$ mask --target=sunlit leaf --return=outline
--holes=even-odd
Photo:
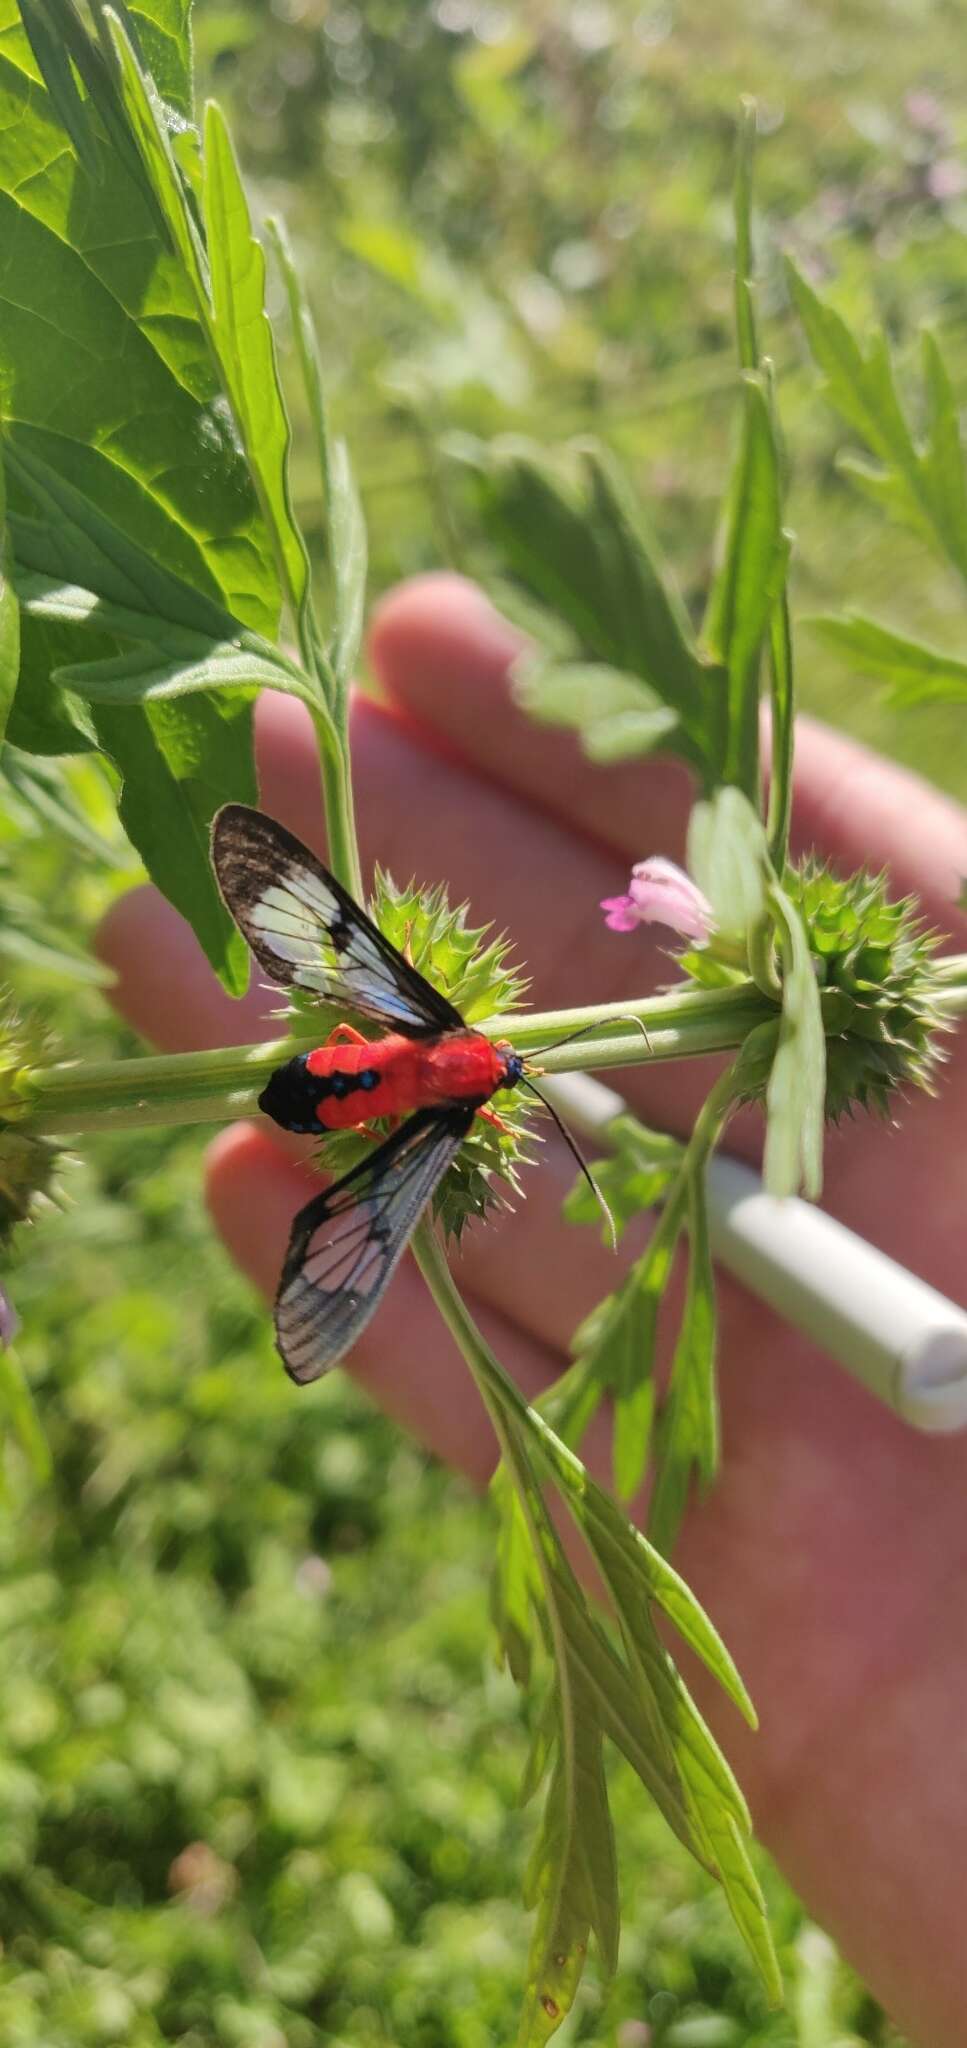
[[[909,706],[926,701],[967,702],[967,662],[955,655],[903,635],[857,612],[849,611],[841,616],[813,616],[803,621],[866,672],[882,678],[890,685],[892,701]]]
[[[801,1187],[810,1198],[817,1199],[821,1191],[826,1069],[825,1035],[814,964],[802,919],[778,885],[772,885],[771,900],[777,923],[783,957],[782,1012],[777,1045],[767,1088],[767,1124],[763,1171],[768,1192],[778,1196],[795,1194]]]
[[[759,684],[761,660],[772,613],[784,587],[791,541],[783,529],[779,451],[771,408],[764,380],[748,372],[743,379],[742,427],[725,503],[719,548],[720,565],[710,592],[703,632],[709,651],[728,671],[728,729],[719,779],[736,784],[754,805],[759,801]]]

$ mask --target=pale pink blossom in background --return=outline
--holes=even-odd
[[[634,865],[627,895],[601,900],[601,907],[606,913],[606,923],[611,930],[629,933],[640,924],[661,924],[699,944],[707,939],[713,923],[711,906],[686,872],[665,857],[653,856]]]
[[[20,1327],[20,1320],[4,1289],[0,1286],[0,1350],[5,1348],[15,1339]]]

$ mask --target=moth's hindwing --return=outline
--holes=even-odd
[[[310,1202],[296,1215],[274,1310],[277,1344],[288,1372],[300,1385],[317,1378],[344,1356],[376,1310],[417,1221],[471,1128],[476,1105],[460,1104],[452,1107],[421,1110],[348,1174]]]

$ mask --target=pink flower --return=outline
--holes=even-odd
[[[0,1349],[4,1349],[15,1339],[20,1327],[20,1320],[4,1289],[0,1286]]]
[[[713,921],[711,906],[687,874],[674,863],[660,856],[655,856],[634,865],[627,895],[601,900],[608,927],[615,931],[630,932],[640,924],[661,924],[698,943],[707,940]]]

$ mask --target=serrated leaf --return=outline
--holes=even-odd
[[[939,349],[931,336],[924,339],[923,369],[927,403],[928,435],[925,449],[918,448],[899,401],[886,339],[878,332],[862,348],[841,316],[815,293],[791,262],[786,261],[790,289],[813,357],[825,380],[826,395],[882,467],[876,469],[850,459],[848,470],[871,496],[945,554],[963,576],[967,576],[967,489],[956,405]]]
[[[214,812],[227,800],[255,801],[257,793],[251,738],[251,706],[247,699],[223,694],[214,698],[198,696],[185,703],[163,702],[142,708],[97,706],[93,715],[100,745],[116,766],[123,780],[118,815],[153,880],[191,925],[210,962],[229,993],[243,994],[249,979],[248,951],[223,903],[208,858]]]
[[[278,593],[265,533],[244,464],[229,430],[192,293],[177,260],[162,240],[155,214],[108,138],[98,135],[98,178],[88,179],[37,76],[12,0],[0,0],[0,88],[4,94],[6,144],[0,167],[0,359],[7,421],[17,446],[30,450],[136,540],[154,561],[223,602],[245,624],[274,633],[278,615]]]
[[[17,685],[20,663],[20,618],[18,600],[10,576],[10,547],[6,521],[5,486],[3,472],[0,467],[0,746],[3,741]]]
[[[498,549],[501,577],[514,580],[527,599],[529,620],[541,645],[560,661],[607,669],[638,678],[653,693],[644,710],[660,704],[678,723],[669,723],[661,744],[671,744],[708,781],[718,740],[710,746],[708,729],[721,677],[697,655],[686,613],[658,562],[640,510],[616,463],[601,449],[582,445],[566,464],[554,469],[536,444],[507,439],[484,452],[463,448],[475,476],[481,520]],[[646,751],[657,743],[656,727],[649,721],[638,728],[634,744]],[[632,750],[632,733],[628,727],[612,736],[612,744]],[[570,646],[562,644],[561,620],[571,632]]]
[[[208,250],[214,343],[230,400],[266,514],[284,562],[287,589],[295,612],[300,613],[309,576],[305,547],[292,515],[288,479],[289,424],[280,386],[273,335],[265,310],[265,264],[263,252],[253,233],[247,201],[225,121],[215,101],[206,107],[203,198]]]
[[[791,540],[782,525],[782,496],[779,455],[772,411],[764,380],[748,372],[743,377],[743,407],[741,433],[726,496],[719,547],[720,564],[709,595],[703,636],[712,656],[728,670],[728,722],[719,779],[737,785],[755,806],[759,800],[759,679],[762,653],[772,613],[785,584]]]
[[[555,662],[528,656],[514,667],[515,691],[525,710],[538,721],[574,728],[590,758],[601,762],[641,756],[670,741],[678,726],[678,717],[641,678],[603,664]]]
[[[252,688],[239,688],[237,670],[230,689],[116,709],[106,702],[90,714],[93,735],[123,775],[120,817],[154,881],[190,922],[211,963],[233,994],[246,986],[245,950],[215,884],[209,857],[210,820],[223,801],[256,796],[251,734]],[[72,621],[81,639],[98,615],[121,620],[135,632],[151,631],[188,651],[210,646],[205,629],[234,631],[236,624],[216,603],[149,558],[131,538],[31,451],[18,445],[8,452],[8,462],[39,517],[12,522],[18,550],[28,561],[27,591],[54,611],[53,623]],[[140,650],[87,665],[111,683],[122,673],[137,680],[155,669],[157,657]],[[41,574],[43,566],[64,569],[69,580],[64,586]],[[85,687],[85,663],[76,668],[78,687]],[[78,584],[78,575],[95,584],[92,592]],[[61,693],[59,702],[70,703],[71,693]]]
[[[516,1683],[523,1688],[529,1684],[532,1670],[534,1569],[527,1529],[517,1496],[509,1482],[505,1467],[500,1464],[490,1485],[498,1510],[498,1530],[491,1586],[491,1615],[501,1653]]]
[[[716,1298],[709,1237],[704,1172],[698,1169],[689,1176],[688,1207],[689,1257],[684,1308],[672,1364],[668,1392],[659,1418],[655,1484],[649,1510],[649,1538],[665,1556],[672,1552],[687,1500],[689,1483],[693,1468],[707,1485],[715,1475],[719,1458],[718,1402],[715,1376]]]
[[[783,956],[782,1012],[766,1097],[767,1119],[763,1174],[767,1190],[775,1196],[791,1195],[801,1189],[814,1200],[821,1193],[826,1067],[825,1035],[813,959],[801,917],[776,883],[770,892]]]
[[[883,678],[890,685],[892,701],[906,706],[928,701],[967,702],[967,661],[897,632],[853,610],[841,616],[813,615],[801,621],[862,667]]]

